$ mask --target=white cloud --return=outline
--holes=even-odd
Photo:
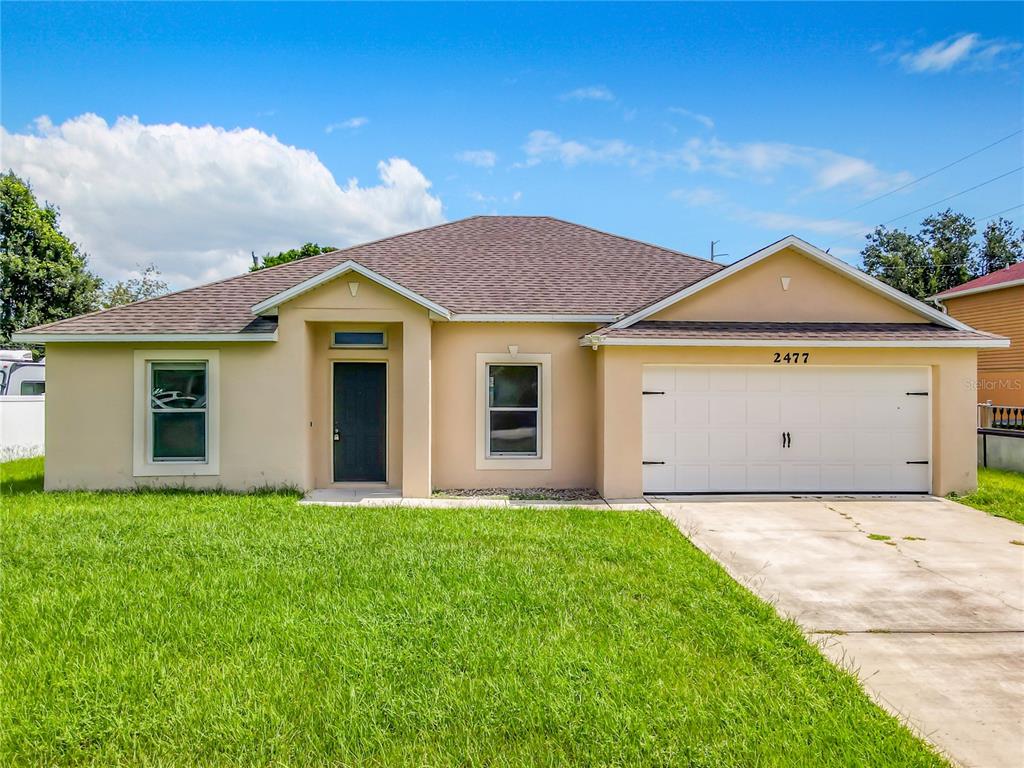
[[[350,130],[359,128],[368,124],[369,118],[362,116],[354,116],[343,121],[330,124],[325,127],[325,132],[329,134],[339,130]]]
[[[851,188],[863,195],[871,195],[890,190],[911,179],[908,172],[885,172],[869,161],[829,149],[776,142],[727,143],[715,138],[708,140],[693,137],[680,148],[663,154],[664,162],[680,164],[694,172],[709,171],[729,178],[745,178],[766,183],[774,182],[776,174],[794,170],[809,176],[809,191],[823,191],[844,187]]]
[[[533,166],[547,160],[556,160],[567,166],[572,166],[582,163],[621,162],[636,154],[636,148],[619,139],[590,141],[563,140],[558,134],[545,130],[535,130],[530,133],[524,149],[527,155],[526,166]]]
[[[613,93],[606,87],[602,85],[595,85],[578,88],[561,95],[561,100],[582,101],[614,101],[615,97]]]
[[[277,138],[252,128],[229,130],[213,126],[191,127],[179,124],[144,124],[134,117],[121,117],[112,125],[94,114],[85,114],[55,126],[45,117],[37,120],[34,133],[11,133],[0,127],[4,165],[29,181],[40,198],[60,205],[64,229],[90,254],[92,267],[107,279],[122,279],[140,264],[155,262],[171,284],[180,287],[242,272],[250,263],[249,252],[275,252],[310,240],[338,247],[442,222],[442,201],[429,193],[431,182],[407,159],[393,158],[378,163],[379,183],[364,187],[353,177],[341,186],[313,152],[282,144]]]
[[[748,207],[731,201],[718,191],[703,187],[686,189],[677,189],[670,193],[671,198],[679,200],[692,207],[713,207],[730,219],[746,222],[762,229],[769,230],[778,235],[785,233],[805,234],[810,233],[835,236],[858,236],[867,232],[870,228],[861,222],[832,218],[820,218],[778,211],[752,209]]]
[[[461,162],[483,168],[493,168],[497,161],[497,155],[494,151],[485,149],[479,149],[477,150],[465,150],[456,154],[456,159]]]
[[[679,107],[671,107],[667,110],[671,113],[680,115],[694,120],[710,130],[714,129],[715,125],[714,120],[709,116]]]
[[[990,69],[1007,63],[1007,56],[1021,50],[1021,43],[998,40],[986,40],[976,33],[962,33],[936,42],[923,48],[906,52],[898,56],[899,63],[908,71],[914,73],[935,73],[949,71],[959,66],[975,69]]]

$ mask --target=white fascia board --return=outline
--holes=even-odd
[[[556,314],[536,314],[480,313],[453,314],[449,319],[454,322],[520,322],[543,323],[608,323],[616,319],[615,315]]]
[[[1020,286],[1024,286],[1024,279],[1019,279],[975,288],[962,290],[947,294],[938,294],[928,299],[941,303],[948,300],[970,295],[1002,289]]]
[[[867,288],[888,298],[912,311],[941,325],[959,330],[974,331],[971,327],[901,292],[795,236],[790,235],[667,297],[618,321],[610,327],[615,330],[628,327],[673,304],[730,277],[739,272],[788,247],[792,247],[822,264],[850,278]]]
[[[451,312],[442,306],[353,261],[349,260],[312,277],[253,306],[250,310],[257,315],[271,314],[271,310],[288,301],[348,272],[354,272],[446,318],[450,318]]]
[[[270,333],[207,333],[175,334],[171,333],[161,334],[126,334],[46,333],[16,333],[12,335],[12,341],[31,344],[39,344],[53,342],[112,342],[116,343],[127,342],[277,342],[277,331]]]
[[[658,346],[681,347],[742,347],[871,348],[975,348],[979,349],[1006,348],[1010,346],[1010,339],[948,340],[880,340],[876,341],[864,340],[767,339],[679,339],[608,338],[596,336],[585,336],[579,341],[579,346]]]

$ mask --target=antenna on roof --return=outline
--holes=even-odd
[[[711,240],[710,243],[710,260],[715,262],[716,256],[727,256],[730,254],[724,253],[720,253],[716,254],[715,247],[721,240]]]
[[[253,268],[258,268],[259,266],[258,258],[256,256],[254,251],[251,251],[251,256],[253,264]]]

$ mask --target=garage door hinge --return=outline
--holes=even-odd
[[[929,461],[925,460],[910,460],[912,461],[907,461],[904,463],[909,464],[916,464],[925,465],[929,464]]]
[[[915,391],[913,392],[906,392],[905,394],[909,396],[928,396],[930,392],[924,391]]]
[[[641,463],[644,465],[663,465],[666,463],[663,461],[646,461],[646,460]]]
[[[663,395],[666,393],[663,391],[645,391],[647,390],[643,391],[642,392],[643,395]]]

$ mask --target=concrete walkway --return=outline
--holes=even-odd
[[[794,619],[834,662],[856,672],[869,694],[963,766],[1024,767],[1024,545],[1024,526],[932,496],[909,499],[738,499],[718,497],[714,499],[654,502],[699,548],[716,558],[739,581],[776,606],[780,614]]]

